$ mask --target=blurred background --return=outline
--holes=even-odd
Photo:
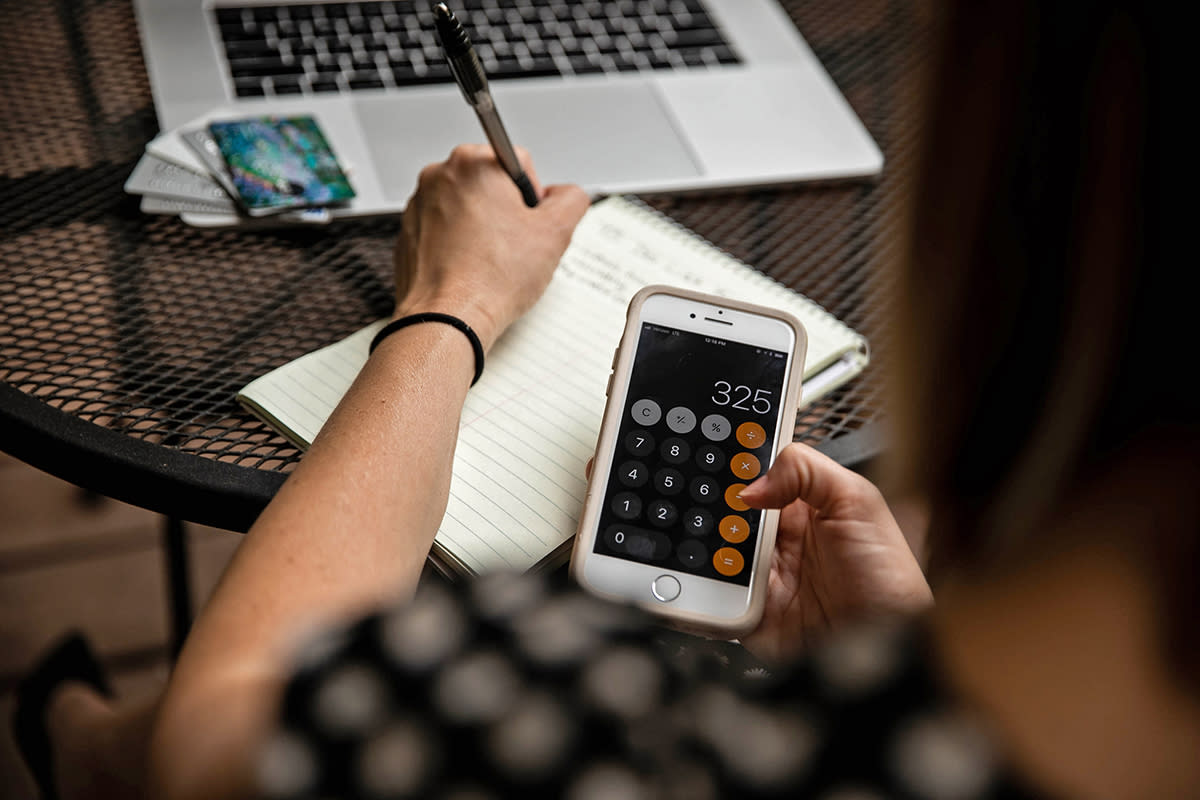
[[[34,800],[38,795],[13,742],[10,723],[16,682],[41,652],[64,632],[75,627],[86,632],[109,673],[115,692],[124,697],[139,697],[163,686],[169,669],[168,604],[162,544],[163,518],[155,513],[85,492],[0,452],[0,718],[0,798],[7,800]],[[188,525],[193,603],[203,603],[242,538],[240,534],[197,525]]]

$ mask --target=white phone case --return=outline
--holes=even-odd
[[[603,559],[608,562],[627,563],[594,552],[600,517],[603,510],[609,465],[614,460],[624,404],[625,386],[630,379],[641,328],[643,305],[651,295],[662,294],[779,320],[792,328],[795,343],[777,421],[778,439],[776,453],[790,442],[801,391],[801,379],[807,342],[805,330],[799,320],[788,312],[668,286],[647,286],[635,295],[628,309],[626,326],[617,352],[593,468],[571,558],[571,574],[580,586],[592,593],[614,600],[636,603],[678,628],[710,637],[735,638],[753,630],[760,621],[764,607],[767,581],[778,521],[778,511],[763,512],[759,535],[760,542],[753,560],[748,601],[738,604],[744,611],[725,616],[688,609],[687,603],[656,602],[648,584],[644,597],[625,596],[606,590],[587,579],[590,559]],[[633,570],[643,568],[641,564],[628,562]],[[662,572],[684,574],[665,567]],[[610,564],[604,569],[618,569]]]

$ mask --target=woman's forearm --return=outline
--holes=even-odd
[[[445,508],[460,414],[474,366],[472,349],[463,333],[443,324],[427,323],[399,330],[381,343],[294,473],[249,532],[188,638],[166,693],[152,746],[153,786],[167,796],[230,796],[249,788],[251,757],[272,722],[292,646],[307,629],[360,613],[413,591]]]
[[[290,651],[304,632],[362,612],[413,591],[445,509],[460,415],[475,367],[473,347],[462,331],[441,323],[423,323],[398,330],[381,343],[302,461],[246,537],[192,631],[164,695],[151,743],[150,796],[209,799],[252,795],[251,767],[276,719],[280,691],[291,668]],[[404,226],[396,251],[398,314],[439,311],[463,318],[479,336],[484,350],[542,294],[589,201],[578,186],[547,187],[536,210],[527,207],[486,144],[457,147],[445,163],[427,166],[404,214]],[[526,172],[537,181],[527,154],[520,152]]]

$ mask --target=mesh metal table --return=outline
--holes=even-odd
[[[253,232],[195,230],[172,218],[144,216],[121,186],[157,128],[130,0],[0,1],[0,450],[92,490],[179,518],[244,531],[274,494],[300,455],[293,446],[235,404],[235,392],[254,377],[345,335],[391,311],[390,253],[400,220],[354,221],[319,229]],[[651,196],[642,198],[728,251],[817,301],[870,338],[875,360],[864,374],[798,419],[796,438],[829,447],[880,418],[883,367],[892,352],[884,325],[892,292],[879,268],[895,255],[901,177],[914,156],[918,110],[912,89],[926,49],[928,22],[916,6],[885,0],[823,0],[783,3],[885,153],[886,171],[878,182],[698,197]]]

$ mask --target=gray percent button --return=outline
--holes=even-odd
[[[667,425],[673,431],[680,434],[686,434],[691,432],[696,426],[696,416],[693,411],[685,407],[678,406],[670,409],[667,414]]]
[[[703,419],[701,423],[701,431],[705,437],[713,441],[722,441],[729,437],[732,431],[732,426],[728,419],[719,414],[710,414]]]
[[[631,409],[631,415],[635,422],[641,425],[648,426],[652,426],[658,423],[662,416],[661,408],[657,403],[649,399],[640,399],[634,403]]]

